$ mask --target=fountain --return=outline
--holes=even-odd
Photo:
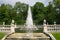
[[[26,36],[29,37],[34,36],[31,34],[33,30],[32,31],[33,23],[32,16],[30,7],[29,5],[28,15],[27,16],[26,25],[26,29],[27,33]]]
[[[33,21],[32,17],[31,10],[30,6],[29,6],[27,18],[26,23],[26,25],[23,30],[26,29],[26,33],[16,33],[12,34],[5,38],[7,39],[4,40],[50,40],[50,38],[46,35],[43,33],[33,33],[34,29],[35,31],[39,29],[37,27],[33,25]]]
[[[32,18],[31,9],[29,5],[28,15],[27,16],[26,25],[29,26],[33,25],[33,22]]]
[[[33,25],[33,22],[31,10],[30,6],[29,5],[28,12],[26,23],[26,29],[27,33],[26,36],[29,37],[33,37],[33,33],[32,35],[33,31],[34,30],[38,30],[38,28]]]

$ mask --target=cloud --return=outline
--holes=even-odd
[[[37,2],[42,2],[45,6],[48,5],[48,2],[53,0],[0,0],[0,4],[4,3],[7,4],[7,3],[10,4],[15,5],[16,2],[19,1],[23,3],[24,3],[28,4],[32,6]]]

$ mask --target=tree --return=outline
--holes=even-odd
[[[37,2],[33,7],[33,19],[35,24],[39,24],[43,23],[44,15],[44,4],[40,2]]]
[[[5,17],[6,5],[5,4],[1,4],[0,11],[0,22],[2,25],[2,21],[3,22]]]
[[[16,16],[15,20],[17,24],[24,24],[26,20],[27,15],[28,5],[23,3],[17,2],[16,3],[14,7],[14,11],[15,10],[17,16]]]
[[[47,8],[46,15],[47,13],[46,20],[50,23],[48,24],[52,24],[55,20],[56,22],[56,14],[57,16],[56,11],[54,6],[53,8],[53,5],[50,1],[49,4],[46,8]]]
[[[0,20],[1,24],[3,22],[5,22],[5,24],[11,24],[11,19],[10,15],[12,8],[13,7],[9,4],[1,4],[0,11]]]
[[[12,5],[8,4],[6,4],[6,8],[5,15],[4,21],[5,19],[5,24],[11,24],[11,20],[13,20],[11,18],[13,17],[11,17]]]
[[[57,13],[56,17],[56,21],[59,25],[60,23],[60,0],[53,0],[54,5],[56,10],[56,15]]]

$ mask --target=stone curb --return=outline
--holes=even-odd
[[[52,34],[47,32],[43,32],[51,38],[51,40],[56,40]]]
[[[8,33],[8,34],[4,36],[1,40],[5,40],[6,37],[12,34],[13,33]]]

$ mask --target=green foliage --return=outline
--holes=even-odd
[[[34,30],[33,33],[42,33],[43,31],[43,29],[42,28],[38,28],[38,30]]]
[[[0,11],[0,24],[2,24],[2,22],[5,22],[5,24],[11,24],[11,20],[14,19],[15,21],[15,23],[20,24],[24,24],[27,16],[28,5],[23,3],[17,2],[16,3],[14,7],[11,6],[13,5],[8,4],[4,5],[6,4],[1,4]],[[17,12],[18,12],[18,13],[17,14]]]
[[[7,35],[4,33],[0,33],[0,40],[5,36],[3,35]]]
[[[55,6],[60,8],[60,0],[53,0],[53,2],[55,5]]]
[[[42,24],[44,19],[46,19],[49,24],[53,24],[54,21],[56,21],[58,25],[60,23],[59,19],[60,20],[59,14],[60,16],[60,11],[56,11],[57,7],[56,9],[57,6],[54,4],[53,6],[52,2],[49,2],[49,5],[45,7],[44,8],[44,4],[39,2],[38,2],[32,7],[33,9],[32,8],[33,12],[32,10],[33,15],[33,19],[35,24]],[[54,7],[54,5],[55,5],[55,6]],[[59,8],[59,7],[58,6],[58,8]]]
[[[27,10],[28,10],[28,5],[27,4],[21,3],[20,2],[17,2],[14,7],[14,9],[16,11],[16,15],[14,16],[14,18],[17,24],[24,24],[26,20],[26,17],[27,17]],[[16,16],[16,17],[15,17]]]
[[[51,25],[55,20],[56,22],[56,11],[52,4],[50,2],[49,5],[47,7],[46,16],[47,14],[46,19]]]
[[[52,33],[53,35],[56,39],[56,40],[60,40],[60,33]]]
[[[58,25],[59,23],[60,25],[60,0],[53,0],[53,2],[49,2],[49,3],[50,4],[45,7],[43,3],[39,2],[35,2],[37,3],[33,6],[31,6],[32,14],[34,23],[37,24],[43,24],[43,20],[46,19],[49,24],[53,24],[54,21],[56,21]],[[28,5],[24,3],[16,2],[17,3],[13,6],[9,4],[1,4],[0,9],[0,26],[4,21],[5,23],[6,24],[11,24],[12,19],[14,19],[16,24],[24,24],[26,21],[28,9]],[[59,10],[57,10],[58,8]],[[54,5],[53,6],[53,4],[54,4]]]
[[[35,24],[40,24],[41,22],[45,17],[43,16],[45,16],[44,13],[44,7],[43,3],[37,2],[33,7],[33,19]]]
[[[15,31],[17,33],[26,33],[27,31],[23,29],[22,31],[20,28],[16,28]],[[33,30],[33,33],[39,33],[43,32],[43,29],[42,28],[38,28],[38,30]]]
[[[20,28],[16,28],[15,31],[17,33],[26,33],[26,30],[20,30]]]

